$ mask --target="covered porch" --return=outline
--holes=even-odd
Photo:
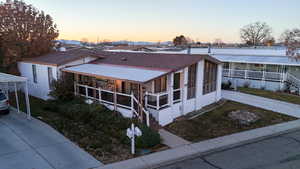
[[[105,105],[107,107],[119,111],[123,116],[131,118],[132,117],[138,117],[139,120],[149,125],[149,112],[147,108],[158,110],[165,108],[169,105],[169,93],[167,90],[155,91],[153,89],[155,81],[161,81],[165,87],[166,90],[167,86],[166,80],[169,72],[168,71],[154,70],[132,67],[127,67],[114,65],[94,64],[85,64],[82,65],[66,68],[62,71],[73,74],[74,80],[74,91],[76,95],[82,96],[88,99],[91,99]]]

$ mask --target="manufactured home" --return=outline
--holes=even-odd
[[[147,53],[109,52],[92,52],[85,49],[77,49],[73,51],[57,52],[33,59],[20,62],[19,66],[21,74],[29,79],[29,91],[31,95],[44,99],[49,99],[48,93],[51,89],[51,80],[60,78],[62,74],[70,76],[74,79],[74,93],[93,100],[119,112],[125,117],[137,117],[149,125],[150,117],[153,117],[159,124],[163,126],[172,122],[177,118],[190,112],[198,110],[221,99],[222,63],[216,59],[207,55],[169,54]]]

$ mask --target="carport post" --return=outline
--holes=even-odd
[[[27,113],[27,117],[30,121],[31,117],[30,106],[28,93],[28,89],[27,82],[25,82],[25,95],[26,103]]]
[[[15,92],[16,102],[18,113],[20,113],[19,106],[18,96],[17,89],[17,82],[14,83],[15,88]]]

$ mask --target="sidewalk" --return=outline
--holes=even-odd
[[[276,100],[262,97],[248,94],[243,93],[239,92],[233,91],[222,90],[222,97],[225,99],[241,103],[246,104],[257,107],[276,112],[295,117],[300,118],[300,105],[290,103]]]
[[[159,135],[160,134],[163,141],[163,145],[164,144],[170,147],[170,148],[174,148],[185,145],[190,144],[190,142],[186,140],[185,140],[182,138],[175,135],[164,129],[160,129],[159,131]]]
[[[219,151],[227,149],[245,144],[256,141],[262,140],[272,136],[276,136],[291,132],[300,129],[300,120],[297,120],[289,122],[261,128],[251,130],[243,132],[216,138],[192,144],[185,145],[164,151],[151,154],[132,159],[98,167],[97,169],[143,169],[156,168],[165,165],[180,161],[201,155],[205,155],[212,152]]]

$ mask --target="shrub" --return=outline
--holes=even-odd
[[[227,90],[232,89],[231,86],[232,85],[231,81],[229,81],[226,83],[223,82],[221,86],[223,88],[221,89]]]
[[[245,82],[243,85],[244,88],[249,88],[250,86],[250,82]]]
[[[49,96],[53,97],[54,100],[67,101],[73,100],[75,96],[74,93],[74,85],[73,77],[69,75],[66,75],[61,78],[57,80],[52,82],[52,84],[51,84],[53,88],[49,95]]]
[[[261,88],[261,90],[265,90],[265,86],[261,86],[260,90]]]
[[[150,128],[145,125],[140,125],[139,129],[140,128],[142,132],[142,136],[136,138],[136,147],[139,148],[150,148],[155,146],[161,143],[161,139],[159,133]]]

